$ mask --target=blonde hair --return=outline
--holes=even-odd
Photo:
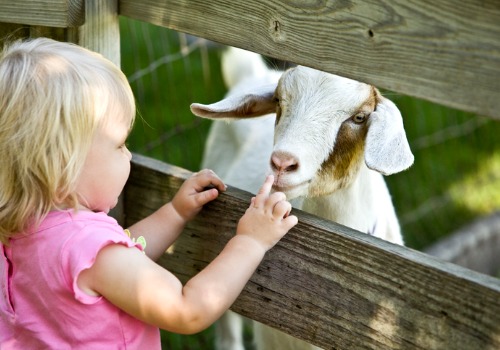
[[[133,123],[135,112],[135,104],[132,92],[126,78],[119,68],[100,55],[73,44],[59,42],[44,38],[23,41],[18,41],[6,46],[0,56],[0,241],[7,245],[9,238],[40,222],[50,210],[63,206],[76,208],[78,203],[75,186],[89,150],[95,131],[110,115],[122,115]]]

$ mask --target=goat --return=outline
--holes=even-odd
[[[228,96],[219,102],[208,105],[193,103],[190,110],[197,116],[213,119],[235,120],[265,116],[263,120],[255,119],[257,124],[240,129],[241,121],[231,123],[215,122],[210,133],[206,151],[216,156],[227,155],[216,159],[206,154],[204,165],[218,171],[217,163],[228,162],[219,169],[227,171],[221,175],[228,183],[255,193],[257,189],[255,182],[261,181],[265,173],[273,172],[275,176],[274,190],[284,192],[295,207],[394,243],[403,245],[400,228],[388,189],[382,175],[388,175],[402,171],[411,166],[414,160],[406,136],[401,115],[394,103],[381,95],[374,86],[302,66],[297,66],[282,73],[278,81],[264,86],[244,85],[248,77],[230,89]],[[258,323],[254,321],[254,339],[258,349],[315,349],[315,347]],[[237,141],[227,142],[229,138],[240,134],[254,146],[244,143],[236,146]],[[274,76],[268,69],[261,77]],[[237,345],[231,345],[225,349],[242,349]],[[233,157],[227,157],[230,147]],[[253,60],[252,53],[248,52],[248,57]]]

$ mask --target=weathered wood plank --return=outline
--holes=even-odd
[[[496,0],[468,0],[458,3],[452,0],[438,0],[430,2],[409,2],[405,0],[340,1],[272,0],[219,1],[153,0],[136,1],[130,0],[120,0],[120,14],[202,37],[228,45],[234,46],[370,83],[378,87],[425,99],[463,110],[500,118],[500,113],[497,107],[500,95],[500,2]]]
[[[242,314],[328,349],[349,349],[356,348],[379,349],[500,349],[500,280],[495,279],[436,259],[410,249],[394,245],[296,210],[300,223],[277,246],[270,251],[232,308]],[[250,199],[250,194],[230,187],[218,200],[206,206],[197,220],[190,224],[174,247],[159,262],[185,281],[199,271],[218,254],[226,242],[234,233],[237,222],[246,209]],[[125,211],[128,225],[147,215],[171,198],[190,172],[134,154],[132,173],[125,190]]]
[[[74,27],[82,25],[85,20],[84,5],[86,0],[0,0],[0,22],[13,23],[32,25],[55,27]]]

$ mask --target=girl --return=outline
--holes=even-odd
[[[0,286],[0,349],[160,349],[159,328],[184,334],[197,333],[212,324],[234,301],[268,250],[297,223],[297,218],[289,214],[291,207],[282,193],[270,194],[273,178],[269,176],[239,222],[234,236],[215,260],[183,286],[177,278],[154,262],[176,239],[184,227],[201,209],[204,204],[215,199],[227,187],[211,170],[203,170],[186,180],[173,199],[150,216],[124,231],[107,213],[115,205],[129,175],[131,154],[124,144],[134,120],[135,104],[129,84],[121,71],[100,55],[71,44],[41,38],[17,42],[5,48],[0,58]]]

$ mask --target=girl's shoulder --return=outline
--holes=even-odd
[[[83,246],[94,245],[100,245],[110,243],[120,243],[125,244],[130,240],[122,227],[118,224],[116,220],[105,213],[100,212],[80,211],[65,211],[54,213],[53,224],[58,222],[67,233],[65,236],[67,242],[66,245],[70,244]]]
[[[19,245],[23,246],[44,244],[53,245],[59,245],[68,240],[84,235],[90,235],[94,232],[107,233],[113,233],[126,237],[122,228],[115,219],[102,212],[97,213],[89,211],[68,209],[66,210],[50,211],[40,223],[31,227],[24,232],[17,235],[11,238],[11,242],[14,246]]]
[[[12,241],[14,246],[22,247],[27,250],[30,247],[37,250],[44,249],[49,252],[59,255],[64,255],[68,252],[81,251],[88,249],[93,251],[111,243],[118,243],[126,245],[132,245],[130,239],[116,220],[105,213],[99,213],[81,210],[76,211],[70,209],[50,212],[38,226],[33,228],[28,234],[17,237]]]
[[[50,212],[37,229],[36,232],[42,234],[47,231],[53,234],[57,233],[62,234],[68,238],[77,235],[92,234],[97,231],[103,233],[107,231],[117,233],[123,236],[123,229],[116,220],[105,213],[101,212],[94,212],[81,210],[77,211],[70,209]]]
[[[119,226],[117,222],[114,218],[103,212],[94,212],[86,210],[81,210],[68,209],[64,210],[60,210],[49,212],[49,213],[40,226],[40,229],[42,229],[61,224],[68,223],[105,224],[115,226]]]

